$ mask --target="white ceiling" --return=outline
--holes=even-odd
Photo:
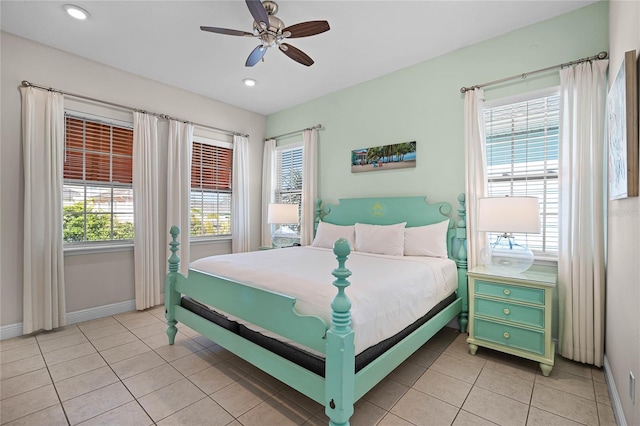
[[[338,1],[280,0],[278,16],[287,25],[312,20],[328,20],[331,30],[320,35],[288,41],[315,59],[315,64],[309,67],[298,64],[275,49],[269,49],[262,62],[251,68],[244,67],[245,59],[257,44],[257,39],[202,32],[200,25],[251,31],[253,19],[244,1],[101,1],[87,0],[49,1],[13,1],[1,0],[1,29],[114,67],[262,114],[267,115],[304,102],[389,73],[446,53],[590,4],[594,0],[433,1]],[[86,21],[77,21],[66,15],[62,5],[73,2],[89,11],[92,16]],[[255,78],[259,83],[253,88],[244,87],[241,80],[246,77]]]

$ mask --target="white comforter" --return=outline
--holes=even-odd
[[[424,315],[438,303],[457,289],[457,268],[452,260],[418,256],[406,256],[402,257],[353,252],[349,256],[345,265],[352,273],[348,280],[351,284],[345,291],[351,302],[352,328],[355,334],[355,350],[356,354],[394,335]],[[337,262],[332,250],[312,247],[296,247],[236,254],[211,256],[191,262],[190,269],[210,273],[261,288],[288,295],[297,298],[296,309],[299,313],[319,316],[331,323],[331,302],[337,292],[331,271],[337,267]],[[245,323],[249,328],[265,333],[259,328]]]

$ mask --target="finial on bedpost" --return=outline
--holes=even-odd
[[[325,373],[325,396],[326,400],[325,411],[330,420],[329,425],[334,426],[345,426],[349,424],[349,419],[354,411],[354,396],[355,382],[354,378],[355,360],[354,334],[351,328],[351,316],[350,311],[351,303],[345,293],[345,288],[351,285],[347,279],[351,274],[350,270],[345,267],[345,263],[351,250],[346,239],[341,238],[334,243],[333,251],[338,261],[338,267],[331,272],[336,279],[332,284],[338,288],[338,293],[333,300],[331,305],[332,311],[332,323],[327,333]]]
[[[176,253],[177,253],[180,243],[176,240],[180,232],[179,228],[176,226],[172,226],[170,229],[170,233],[172,237],[172,241],[169,243],[170,247],[171,255],[168,260],[169,266],[169,272],[177,272],[179,269],[179,258]]]
[[[165,317],[167,321],[167,328],[166,332],[168,336],[170,345],[174,344],[175,338],[177,331],[175,316],[175,307],[179,302],[180,296],[175,290],[177,275],[179,268],[179,258],[177,255],[178,248],[180,244],[177,239],[180,232],[179,228],[173,225],[170,229],[172,240],[169,244],[170,246],[171,255],[168,260],[169,266],[169,273],[166,280],[165,297]]]
[[[333,270],[332,275],[337,278],[332,284],[338,288],[338,293],[331,304],[332,310],[332,323],[339,331],[349,331],[351,320],[350,313],[351,303],[344,291],[350,284],[347,278],[351,275],[351,271],[345,267],[346,260],[351,251],[348,241],[343,238],[339,238],[334,244],[333,250],[338,260],[338,268]]]

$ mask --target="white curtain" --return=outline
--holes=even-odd
[[[559,180],[559,225],[560,235],[558,269],[559,319],[559,339],[561,355],[575,361],[602,366],[604,353],[604,309],[605,281],[604,258],[605,254],[604,221],[605,189],[604,185],[606,152],[605,139],[606,75],[608,61],[584,62],[574,67],[561,69]]]
[[[185,123],[170,119],[169,128],[168,152],[167,191],[167,227],[178,226],[180,230],[178,241],[180,245],[179,255],[180,259],[180,273],[187,277],[190,260],[190,203],[191,181],[191,163],[194,126],[190,123]],[[166,259],[171,255],[167,246]]]
[[[250,233],[248,175],[249,177],[248,164],[248,138],[243,136],[234,135],[233,139],[232,192],[232,222],[233,226],[232,239],[232,253],[246,252],[250,250]]]
[[[274,181],[276,165],[275,162],[275,157],[276,139],[270,139],[265,142],[263,152],[262,185],[262,208],[261,231],[261,245],[265,247],[272,247],[272,241],[271,226],[268,222],[268,205],[274,201]]]
[[[484,97],[482,89],[475,89],[465,92],[464,123],[465,145],[466,194],[467,224],[467,236],[468,268],[470,269],[481,263],[480,258],[480,252],[486,244],[486,233],[477,231],[477,211],[478,199],[487,195],[486,145],[484,119],[482,104]]]
[[[317,199],[317,129],[306,129],[303,133],[303,181],[301,211],[301,234],[300,239],[301,245],[309,245],[313,242],[314,234],[315,212],[315,203]]]
[[[62,219],[64,149],[65,147],[63,94],[42,91],[29,87],[21,87],[22,105],[24,178],[24,243],[23,292],[23,334],[28,334],[42,329],[49,330],[65,325],[66,321]]]
[[[134,229],[134,256],[136,309],[141,310],[161,304],[160,290],[163,280],[166,261],[162,259],[159,241],[159,199],[157,117],[134,111],[133,164]]]

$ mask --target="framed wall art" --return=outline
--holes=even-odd
[[[636,55],[636,50],[627,51],[608,94],[607,103],[609,143],[609,199],[614,200],[638,196],[638,166],[639,158],[638,143],[638,71]]]
[[[366,148],[352,150],[351,155],[351,172],[356,173],[369,171],[388,170],[416,167],[416,141],[409,141],[395,144]]]

